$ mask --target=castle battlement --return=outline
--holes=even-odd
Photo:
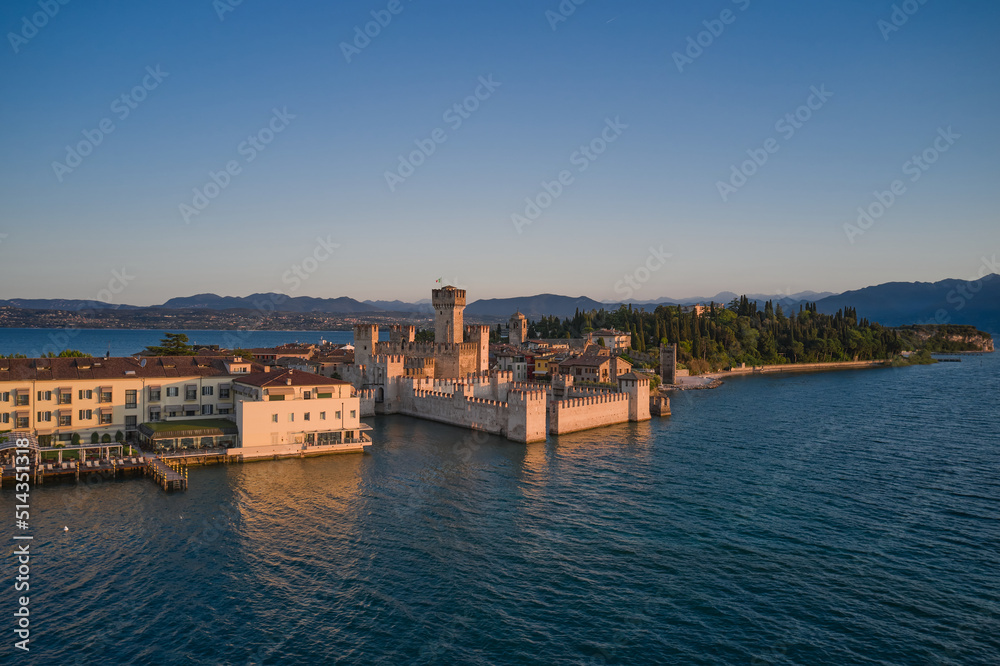
[[[508,403],[490,399],[483,399],[471,397],[466,399],[467,402],[473,404],[479,404],[496,407],[506,407]]]
[[[542,390],[534,390],[516,389],[509,392],[508,397],[508,402],[528,403],[541,401],[543,402],[547,400],[547,393]]]
[[[454,396],[453,394],[429,390],[415,389],[413,392],[414,397],[423,398],[438,398],[452,400]]]
[[[555,405],[560,409],[567,409],[619,403],[629,403],[629,395],[622,393],[613,393],[599,396],[590,396],[573,398],[555,401]]]
[[[405,359],[403,355],[385,354],[380,354],[374,357],[374,362],[381,365],[392,364],[403,364]]]

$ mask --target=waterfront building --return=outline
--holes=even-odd
[[[235,418],[239,432],[239,446],[229,450],[229,455],[248,459],[295,455],[315,455],[343,450],[354,450],[371,443],[366,431],[372,428],[360,422],[360,401],[354,388],[347,382],[293,369],[282,370],[274,369],[242,376],[233,381],[233,393],[235,401]]]
[[[275,369],[238,357],[196,356],[173,356],[165,357],[0,359],[0,429],[30,433],[44,446],[68,444],[77,433],[82,444],[123,439],[140,442],[157,450],[228,449],[229,455],[245,459],[260,457],[260,446],[270,447],[267,457],[363,449],[370,441],[360,420],[360,403],[356,392],[348,383],[302,371]],[[279,414],[279,422],[273,422],[273,414]]]

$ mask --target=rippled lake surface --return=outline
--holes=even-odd
[[[168,495],[146,479],[36,487],[33,492],[32,651],[17,662],[177,664],[214,663],[517,663],[994,664],[1000,662],[1000,357],[992,355],[930,366],[730,380],[720,389],[675,396],[672,418],[595,430],[527,446],[405,417],[373,417],[375,443],[369,454],[191,469],[189,491]],[[13,609],[11,557],[6,559],[4,608]],[[0,660],[14,662],[10,618]],[[15,497],[7,488],[0,495],[12,514]]]
[[[102,356],[110,350],[112,356],[136,355],[148,346],[159,345],[166,331],[162,329],[88,329],[66,328],[60,329],[0,328],[0,354],[22,354],[35,358],[49,353],[56,354],[68,349],[77,350],[93,356]],[[239,330],[208,330],[176,329],[169,332],[186,334],[192,344],[205,345],[219,345],[225,348],[244,348],[267,347],[296,342],[317,344],[322,340],[341,344],[353,342],[353,331],[282,331],[249,329]],[[381,337],[387,339],[388,330]]]

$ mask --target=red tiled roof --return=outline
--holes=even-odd
[[[285,371],[256,372],[240,376],[233,382],[259,387],[279,386],[287,386],[289,378],[292,386],[344,385],[348,382],[300,370],[283,370]]]
[[[29,359],[0,359],[0,381],[80,380],[85,379],[102,380],[132,378],[164,378],[194,376],[207,377],[229,375],[224,358],[212,356],[146,356],[137,361],[130,357],[96,358],[80,358],[76,357]],[[252,369],[261,370],[263,366],[252,363]]]

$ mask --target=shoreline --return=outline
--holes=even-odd
[[[663,385],[660,390],[699,390],[719,388],[724,382],[724,378],[741,376],[771,374],[814,372],[828,372],[832,371],[889,367],[887,360],[876,360],[872,361],[851,361],[754,366],[726,371],[709,372],[702,375],[678,377],[678,383],[669,385]]]

